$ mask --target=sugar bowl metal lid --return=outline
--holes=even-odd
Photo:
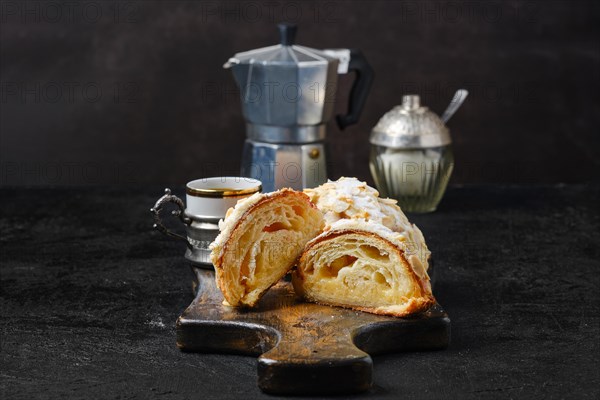
[[[402,104],[395,107],[384,115],[373,129],[370,136],[370,143],[376,145],[391,148],[427,148],[444,146],[450,144],[451,140],[449,131],[442,120],[433,112],[426,107],[420,105],[420,97],[417,95],[405,95],[402,99]]]

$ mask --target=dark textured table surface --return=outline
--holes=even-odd
[[[175,319],[192,300],[191,273],[183,257],[184,245],[152,231],[148,209],[163,190],[116,188],[71,189],[0,189],[1,293],[1,348],[0,399],[13,398],[173,398],[265,398],[256,385],[255,359],[251,357],[182,353],[175,346]],[[452,187],[436,214],[410,216],[422,228],[435,257],[437,278],[434,294],[452,317],[452,343],[445,351],[376,356],[373,390],[356,397],[385,398],[597,398],[600,394],[600,223],[598,210],[600,185],[567,186],[558,185],[530,187],[498,186]]]

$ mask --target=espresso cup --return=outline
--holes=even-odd
[[[186,183],[186,199],[187,205],[179,198],[171,193],[170,189],[165,189],[165,193],[150,210],[154,218],[154,228],[166,235],[186,241],[187,247],[184,257],[195,265],[205,268],[212,268],[209,245],[215,239],[219,232],[218,221],[224,218],[228,209],[234,206],[239,200],[262,191],[262,185],[259,180],[241,177],[212,177],[194,180]],[[186,236],[170,231],[163,223],[161,213],[167,204],[173,204],[178,208],[169,214],[179,219],[185,226]]]
[[[261,181],[251,178],[226,176],[228,177],[218,177],[204,178],[191,181],[186,184],[186,214],[191,217],[206,218],[224,218],[226,213],[229,208],[235,206],[238,200],[249,196],[262,190]]]

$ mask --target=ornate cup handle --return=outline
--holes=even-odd
[[[183,201],[176,196],[171,194],[171,190],[166,187],[165,193],[162,197],[158,199],[154,206],[150,211],[154,217],[154,222],[153,228],[166,235],[176,238],[184,240],[189,248],[192,249],[192,245],[185,236],[175,233],[167,229],[162,222],[162,219],[160,214],[164,205],[168,203],[173,203],[179,208],[172,211],[171,215],[178,218],[183,224],[188,225],[191,223],[191,219],[184,215],[185,207]]]

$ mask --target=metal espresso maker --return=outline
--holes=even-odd
[[[296,33],[296,26],[289,24],[279,24],[280,44],[236,54],[225,63],[224,68],[230,68],[240,89],[243,114],[246,120],[246,130],[247,138],[243,149],[241,175],[260,180],[266,192],[288,187],[299,190],[320,185],[327,180],[327,165],[325,144],[326,124],[332,117],[336,95],[338,74],[356,71],[356,77],[351,90],[348,114],[336,116],[340,130],[357,122],[368,95],[374,76],[373,70],[359,51],[346,49],[318,50],[294,44]]]

